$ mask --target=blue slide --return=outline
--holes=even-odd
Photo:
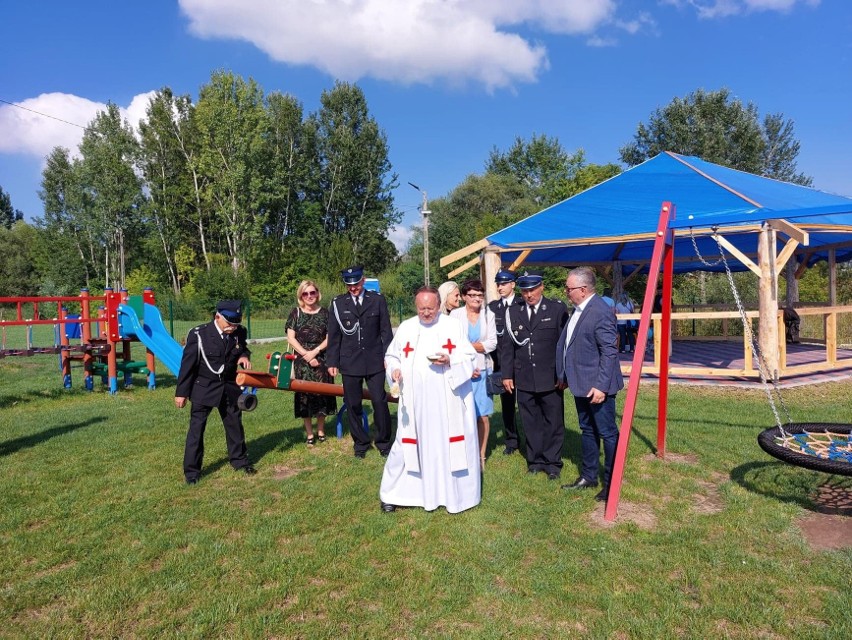
[[[144,325],[140,320],[133,308],[128,305],[122,304],[118,306],[118,310],[123,331],[130,337],[135,337],[143,344],[176,376],[179,372],[183,349],[170,335],[163,323],[159,309],[155,306],[145,303],[144,308]]]

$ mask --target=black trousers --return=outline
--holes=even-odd
[[[505,393],[500,394],[501,409],[502,421],[504,426],[505,442],[505,446],[514,449],[519,449],[520,442],[518,431],[516,424],[515,410],[516,398],[517,394],[515,390],[511,393]]]
[[[527,443],[526,457],[529,470],[560,474],[563,465],[562,454],[565,433],[564,424],[564,409],[563,392],[557,389],[539,393],[520,390],[517,390],[518,408],[521,418]]]
[[[233,469],[240,469],[249,465],[244,429],[242,424],[241,413],[234,400],[225,391],[218,408],[224,427],[229,458]],[[186,439],[184,459],[184,473],[187,480],[193,480],[198,479],[201,473],[204,448],[203,438],[208,418],[214,407],[192,403],[189,428]]]
[[[344,392],[344,401],[347,407],[347,413],[350,433],[354,442],[354,452],[359,453],[365,452],[372,446],[369,431],[365,432],[363,420],[363,409],[362,382],[365,381],[371,397],[376,434],[375,439],[375,446],[381,452],[389,451],[391,444],[391,423],[385,388],[385,371],[381,371],[367,376],[350,376],[342,373]]]

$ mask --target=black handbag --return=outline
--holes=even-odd
[[[503,384],[502,373],[498,372],[493,372],[486,375],[486,391],[489,396],[501,395],[505,390]]]

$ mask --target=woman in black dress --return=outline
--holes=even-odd
[[[297,305],[290,314],[286,323],[287,340],[293,349],[297,359],[293,362],[295,379],[317,382],[333,383],[333,379],[328,373],[325,363],[325,350],[327,346],[328,323],[329,315],[328,310],[320,306],[321,294],[316,284],[310,280],[303,280],[297,290]],[[336,414],[336,399],[331,396],[296,392],[294,400],[294,416],[303,418],[306,434],[306,443],[312,447],[316,441],[325,442],[325,424],[326,416]],[[313,433],[312,420],[316,416],[316,438]]]

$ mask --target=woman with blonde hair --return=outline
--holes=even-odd
[[[461,297],[458,284],[453,281],[446,281],[438,287],[440,299],[440,310],[441,314],[449,315],[451,311],[460,307],[461,303]]]
[[[297,305],[291,312],[285,325],[288,342],[293,348],[296,359],[293,364],[294,379],[330,383],[334,382],[325,365],[325,350],[327,346],[329,313],[327,309],[319,305],[322,298],[318,287],[313,280],[303,280],[297,289],[296,298]],[[307,445],[312,447],[316,441],[325,442],[325,424],[326,416],[336,414],[336,399],[332,396],[296,392],[294,399],[294,417],[303,418]],[[316,438],[313,432],[312,421],[316,417]]]

